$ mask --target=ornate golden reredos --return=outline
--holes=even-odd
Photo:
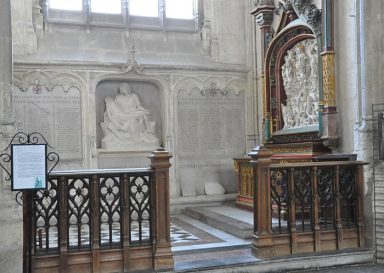
[[[300,19],[306,22],[316,36],[321,35],[321,10],[317,8],[316,4],[311,4],[311,0],[279,0],[278,8],[276,9],[276,13],[279,14],[282,12],[295,12]]]

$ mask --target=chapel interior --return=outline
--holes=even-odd
[[[9,273],[136,272],[143,270],[192,272],[212,267],[220,273],[231,267],[235,272],[252,272],[264,264],[272,272],[357,264],[384,264],[384,32],[384,2],[367,0],[62,0],[0,0],[0,173],[0,271]],[[13,145],[42,144],[46,145],[46,183],[31,181],[31,187],[17,188]],[[299,255],[307,255],[312,261],[305,264]]]

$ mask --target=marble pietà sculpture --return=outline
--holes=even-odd
[[[122,83],[119,88],[119,92],[114,98],[110,97],[105,97],[105,106],[104,119],[100,125],[104,136],[101,142],[101,148],[109,150],[140,150],[157,148],[159,145],[159,141],[155,133],[155,121],[150,120],[150,112],[142,106],[138,97],[135,93],[133,93],[128,83]]]

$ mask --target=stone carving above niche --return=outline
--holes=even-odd
[[[103,133],[103,137],[101,141],[101,149],[113,150],[152,149],[159,147],[159,140],[155,134],[156,122],[151,120],[149,111],[142,106],[138,97],[131,89],[128,83],[120,83],[119,92],[115,97],[105,97],[105,107],[104,118],[100,125]]]
[[[37,92],[43,85],[48,91],[52,91],[55,86],[61,86],[64,90],[64,92],[68,92],[70,88],[74,87],[82,91],[85,87],[85,83],[84,81],[85,75],[82,73],[73,74],[69,72],[62,72],[60,73],[48,71],[15,71],[14,75],[13,84],[19,87],[20,91],[25,91],[32,85]]]
[[[317,43],[315,39],[307,39],[298,43],[285,53],[284,62],[281,70],[284,88],[286,96],[287,96],[286,105],[282,104],[281,106],[284,125],[283,129],[300,128],[318,124],[319,96],[319,80]]]
[[[278,7],[276,10],[276,13],[279,14],[283,11],[291,14],[292,16],[292,11],[294,11],[298,17],[302,19],[306,23],[309,25],[315,35],[317,36],[321,34],[321,10],[317,8],[316,4],[312,4],[310,0],[279,0]]]

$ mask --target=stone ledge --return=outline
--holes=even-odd
[[[221,204],[225,202],[233,202],[236,200],[237,194],[238,193],[228,193],[230,194],[216,195],[202,195],[182,197],[175,197],[171,198],[170,202],[171,210],[172,213],[180,213],[180,211],[185,209],[187,207],[194,207],[212,205],[217,205]]]
[[[302,255],[296,255],[268,260],[263,260],[252,262],[246,262],[239,260],[237,264],[235,260],[222,261],[216,260],[216,264],[212,262],[204,264],[197,261],[193,264],[198,265],[193,268],[186,268],[186,267],[178,269],[177,266],[173,272],[181,272],[218,273],[238,272],[249,273],[262,273],[267,272],[272,273],[297,271],[306,270],[314,270],[325,269],[335,267],[350,266],[368,264],[373,264],[374,260],[374,252],[371,250],[360,250],[356,251],[330,252],[322,254]]]

